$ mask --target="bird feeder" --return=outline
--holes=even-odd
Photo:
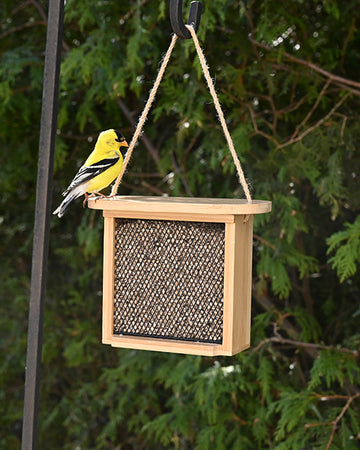
[[[200,355],[233,355],[250,346],[251,289],[252,277],[253,215],[271,211],[271,202],[255,200],[248,204],[247,200],[120,196],[112,198],[100,198],[90,199],[88,204],[90,208],[103,210],[104,224],[103,327],[103,343],[118,347]]]
[[[250,346],[253,215],[271,211],[271,202],[252,199],[219,102],[207,64],[196,35],[196,30],[200,24],[201,2],[192,2],[187,26],[182,22],[182,0],[170,0],[170,16],[174,33],[126,154],[122,169],[113,186],[110,198],[90,198],[88,204],[90,208],[103,210],[104,220],[103,331],[103,343],[118,347],[200,355],[233,355]],[[247,200],[120,196],[116,196],[117,189],[136,144],[178,37],[182,39],[192,38],[230,151]]]

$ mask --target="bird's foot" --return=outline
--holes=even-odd
[[[106,197],[106,199],[115,197],[117,195],[115,194],[105,195],[99,192],[93,192],[95,193],[103,199],[105,199]],[[96,201],[98,199],[95,199],[95,203]]]
[[[96,195],[100,197],[102,199],[107,197],[107,196],[98,191],[94,191],[93,193],[94,197]],[[94,201],[96,202],[99,199],[97,198],[96,197]]]
[[[107,196],[97,191],[95,191],[90,194],[90,195],[86,193],[84,194],[85,196],[85,198],[83,202],[83,207],[85,208],[86,203],[87,203],[89,198],[95,197],[98,196],[103,199],[104,198],[111,198],[115,197],[115,194],[112,194]],[[98,200],[98,198],[95,198],[94,201]]]

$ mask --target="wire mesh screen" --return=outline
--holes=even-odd
[[[115,263],[114,334],[184,340],[189,341],[213,343],[222,343],[223,333],[223,298],[225,235],[225,224],[155,220],[121,219],[115,219]]]

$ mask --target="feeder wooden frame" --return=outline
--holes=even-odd
[[[250,343],[252,265],[253,227],[253,215],[271,211],[271,201],[255,200],[251,203],[237,199],[214,199],[163,197],[118,196],[111,198],[90,198],[88,204],[90,208],[103,210],[104,222],[103,307],[103,343],[118,347],[210,356],[221,355],[233,355],[249,347]],[[221,344],[191,342],[182,340],[119,335],[113,332],[114,309],[115,223],[116,218],[221,223],[225,223],[225,244],[223,316],[223,336]]]

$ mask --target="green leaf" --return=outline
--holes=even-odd
[[[324,383],[327,388],[330,388],[332,384],[339,383],[342,387],[346,379],[351,383],[360,375],[360,371],[355,358],[353,355],[342,355],[339,359],[339,353],[335,351],[321,351],[318,358],[315,361],[310,373],[311,377],[307,388],[310,390],[314,389]]]
[[[354,275],[357,270],[357,266],[360,261],[360,216],[358,216],[353,223],[345,223],[345,230],[336,232],[327,239],[328,250],[327,253],[335,253],[328,261],[337,272],[341,282],[344,282],[348,278]]]

